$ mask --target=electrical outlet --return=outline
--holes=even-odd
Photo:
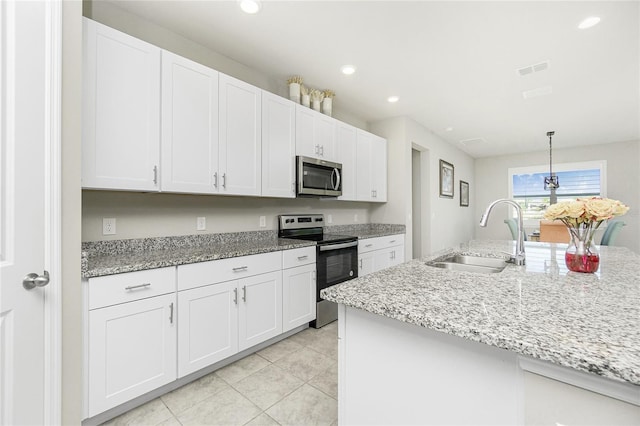
[[[196,229],[200,231],[206,230],[206,217],[197,217],[196,225]]]
[[[333,215],[329,214],[327,216],[327,222],[328,224],[332,224],[333,220],[332,222],[332,216]]]
[[[116,218],[103,218],[103,235],[115,235],[116,233]]]
[[[262,227],[266,227],[266,217],[264,216],[260,216],[259,219],[259,226]]]
[[[358,222],[358,214],[354,214],[354,222]]]

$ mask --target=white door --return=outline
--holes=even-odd
[[[218,72],[212,69],[169,52],[162,50],[162,115],[161,156],[162,168],[161,191],[200,193],[208,194],[218,192]]]
[[[306,107],[300,105],[296,105],[296,135],[295,139],[296,155],[317,158],[319,157],[319,146],[314,135],[314,123],[315,117],[313,111]]]
[[[342,196],[338,198],[341,200],[354,201],[357,199],[356,194],[356,181],[357,156],[356,133],[356,128],[347,124],[338,122],[336,132],[336,150],[337,162],[342,164]]]
[[[372,136],[372,156],[371,154],[372,167],[371,174],[372,185],[374,192],[374,201],[382,202],[386,202],[387,198],[387,141],[384,139],[377,136]]]
[[[336,128],[336,120],[321,113],[316,113],[314,128],[315,135],[317,142],[320,146],[320,158],[330,161],[336,161],[335,150]]]
[[[372,165],[373,158],[372,153],[372,135],[366,132],[357,129],[357,165],[356,174],[357,200],[362,201],[369,201],[373,200]]]
[[[295,198],[295,103],[276,95],[263,91],[262,96],[262,196],[267,196],[287,198]]]
[[[283,270],[283,305],[282,309],[283,315],[283,332],[285,332],[316,319],[316,263]]]
[[[55,42],[61,35],[60,2],[43,2],[1,1],[0,6],[0,133],[2,142],[0,155],[0,424],[60,424],[59,359],[57,335],[58,305],[59,242],[58,238],[59,164],[55,159],[60,145],[59,130],[60,48]],[[23,278],[32,272],[33,284],[44,285],[47,281],[43,276],[45,269],[51,272],[51,283],[46,287],[36,287],[28,290],[23,287]]]
[[[374,272],[374,255],[375,251],[371,251],[366,253],[360,254],[358,258],[358,263],[359,267],[358,276],[361,277],[369,274]]]
[[[220,193],[234,195],[261,195],[261,89],[244,82],[220,73],[219,78],[219,169],[222,174]]]
[[[282,333],[282,271],[278,271],[240,279],[238,283],[239,293],[239,350],[243,350],[276,336]]]

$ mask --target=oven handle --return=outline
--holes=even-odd
[[[351,247],[357,246],[358,245],[358,241],[352,241],[354,242],[350,242],[338,244],[332,244],[320,246],[319,249],[321,252],[324,251],[336,250]]]

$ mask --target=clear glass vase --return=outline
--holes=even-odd
[[[596,272],[599,268],[600,258],[599,254],[593,241],[593,235],[596,229],[580,230],[575,230],[569,229],[571,240],[565,254],[565,262],[568,269],[573,272],[592,273]]]

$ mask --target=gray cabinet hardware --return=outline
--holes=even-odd
[[[125,290],[129,291],[139,289],[147,288],[151,286],[151,283],[145,283],[143,284],[136,285],[132,286],[129,286],[125,287]]]
[[[242,299],[245,303],[247,301],[246,292],[246,286],[243,286],[243,294]]]
[[[246,271],[248,268],[248,266],[242,266],[240,267],[236,267],[232,268],[232,271],[235,272],[239,272]]]
[[[170,315],[169,320],[170,318],[170,324],[173,324],[174,312],[174,304],[173,301],[170,305]]]

